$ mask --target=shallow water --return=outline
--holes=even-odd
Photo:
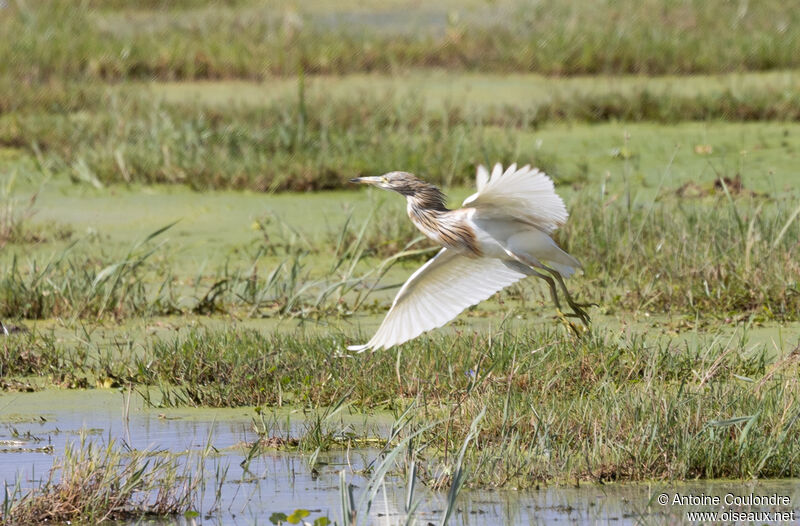
[[[245,471],[240,465],[248,450],[244,444],[257,438],[252,428],[253,409],[157,409],[144,407],[140,397],[134,393],[129,408],[127,426],[123,417],[125,401],[122,391],[110,389],[59,391],[0,395],[0,477],[9,485],[18,480],[27,488],[46,478],[53,461],[63,453],[66,442],[78,442],[82,431],[95,443],[105,443],[112,438],[133,448],[175,452],[190,465],[210,444],[217,453],[206,458],[204,469],[207,486],[197,502],[200,519],[175,519],[182,524],[269,524],[268,518],[274,511],[289,514],[299,507],[311,511],[310,519],[322,516],[341,521],[340,470],[346,470],[358,501],[367,481],[356,473],[379,456],[379,451],[369,449],[320,455],[316,475],[310,471],[307,455],[270,450],[253,459]],[[794,510],[800,518],[800,481],[785,481],[582,485],[578,487],[546,487],[530,490],[462,491],[451,524],[609,523],[620,524],[647,522],[685,523],[689,511],[739,509]],[[672,500],[676,491],[680,496],[774,494],[789,497],[790,505],[764,508],[658,504],[658,496],[665,492]],[[405,479],[387,478],[384,491],[379,491],[370,512],[370,523],[395,524],[404,522]],[[435,493],[417,485],[416,498],[422,500],[416,516],[418,523],[438,522],[447,504],[445,492]],[[368,425],[374,433],[385,435],[390,421],[385,418],[342,414],[340,423],[354,427]],[[289,419],[289,431],[294,435],[302,424],[302,414],[287,410],[276,417],[278,421]],[[215,488],[218,470],[227,470],[217,503]]]

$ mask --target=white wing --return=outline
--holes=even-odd
[[[348,346],[348,350],[361,352],[367,349],[389,348],[412,339],[429,330],[442,326],[454,318],[466,308],[487,299],[493,294],[525,277],[526,275],[507,267],[500,259],[480,258],[471,258],[445,248],[414,273],[399,291],[388,314],[371,340],[366,345]]]
[[[502,213],[502,215],[514,217],[524,221],[549,234],[565,223],[569,215],[563,201],[555,192],[553,181],[544,173],[527,165],[519,169],[513,164],[503,171],[501,164],[495,164],[490,177],[487,169],[482,166],[478,167],[476,180],[478,192],[470,196],[463,202],[463,206],[470,206],[485,214]]]

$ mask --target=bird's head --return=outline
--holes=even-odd
[[[353,183],[368,184],[384,189],[394,191],[406,196],[413,195],[424,188],[429,185],[416,177],[410,173],[398,171],[393,171],[380,176],[360,177],[349,180]]]

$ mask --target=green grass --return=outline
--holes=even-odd
[[[30,260],[22,262],[14,255],[3,270],[0,293],[0,315],[29,318],[72,317],[72,318],[114,316],[118,318],[128,315],[165,314],[178,311],[171,288],[174,278],[168,273],[159,281],[149,284],[142,281],[143,267],[147,266],[148,260],[159,248],[148,243],[161,232],[156,232],[113,260],[101,252],[88,258],[85,254],[74,257],[72,253],[73,243],[64,250],[52,253],[45,261]]]
[[[548,330],[526,331],[514,336],[504,332],[493,337],[428,338],[389,352],[336,358],[345,341],[340,337],[300,340],[284,336],[263,336],[257,333],[201,332],[171,343],[155,344],[148,358],[161,378],[175,383],[188,400],[203,404],[276,404],[279,396],[290,403],[310,406],[334,404],[344,394],[352,404],[366,408],[403,408],[413,400],[421,423],[443,417],[449,424],[431,433],[429,477],[449,447],[462,443],[472,421],[483,406],[488,411],[469,462],[473,480],[490,485],[528,485],[547,480],[637,480],[655,478],[783,477],[797,475],[795,429],[797,406],[795,359],[791,357],[779,364],[769,364],[763,348],[749,349],[744,339],[708,339],[692,347],[599,331],[581,342]]]
[[[0,190],[0,249],[9,244],[26,245],[41,243],[53,240],[62,241],[68,240],[74,234],[70,228],[51,221],[39,221],[35,220],[37,192],[26,199],[19,197],[14,186],[16,176],[12,176],[5,180],[5,184]]]
[[[3,318],[128,319],[142,316],[226,314],[252,318],[336,319],[367,313],[383,313],[394,290],[380,290],[400,282],[433,252],[431,242],[423,241],[405,216],[403,200],[380,194],[380,201],[369,203],[370,197],[357,194],[333,194],[316,204],[327,209],[355,198],[358,212],[344,210],[306,222],[304,208],[263,217],[253,231],[245,218],[216,225],[220,233],[240,231],[233,242],[204,242],[197,251],[187,249],[217,233],[187,228],[197,239],[159,229],[126,246],[113,247],[94,234],[65,245],[40,245],[32,256],[27,245],[11,245],[0,269],[0,314]],[[800,236],[797,201],[790,194],[784,197],[755,193],[731,180],[664,188],[663,178],[658,187],[632,193],[632,185],[609,184],[603,192],[593,185],[569,194],[567,200],[572,216],[557,240],[584,263],[585,273],[571,280],[571,288],[581,297],[600,304],[599,313],[665,314],[694,320],[797,320],[800,316],[800,257],[796,241]],[[501,313],[549,312],[553,309],[537,280],[530,280],[499,295]],[[202,247],[213,247],[217,257],[196,262],[194,252],[203,253]],[[328,225],[321,232],[316,229],[317,220]],[[213,224],[217,215],[202,218]]]
[[[599,94],[605,101],[575,99],[563,104],[558,100],[530,109],[508,106],[474,112],[455,105],[430,108],[422,101],[389,95],[331,98],[320,93],[269,102],[262,106],[215,106],[150,101],[128,89],[109,92],[98,107],[78,112],[47,113],[19,111],[0,118],[0,143],[20,147],[36,160],[33,171],[99,187],[115,183],[184,184],[198,190],[228,188],[270,192],[282,190],[320,190],[346,187],[349,177],[403,169],[445,186],[472,184],[475,165],[502,159],[507,163],[516,160],[536,164],[563,182],[597,182],[603,172],[621,165],[613,160],[627,160],[649,178],[663,171],[673,153],[678,155],[677,169],[702,170],[713,176],[708,164],[732,177],[746,160],[764,158],[768,148],[778,154],[768,156],[769,163],[781,163],[778,172],[792,171],[798,143],[797,125],[787,122],[737,127],[716,122],[717,118],[792,119],[800,107],[796,94],[783,98],[763,94],[725,99],[726,95],[711,94],[708,100],[691,100],[683,110],[680,100],[644,94],[625,95]],[[600,128],[545,124],[563,117],[568,123],[615,121],[671,121],[678,118],[713,119],[707,124],[682,124],[668,129],[666,136],[662,127],[609,124]],[[711,145],[710,156],[697,154],[694,147]],[[713,166],[720,157],[733,166]]]
[[[341,75],[305,75],[305,92],[311,99],[324,95],[338,99],[350,94],[363,94],[375,97],[390,95],[400,99],[412,96],[425,101],[428,108],[459,106],[462,111],[483,111],[510,106],[526,112],[535,107],[562,106],[567,113],[574,113],[575,100],[602,100],[607,97],[633,101],[642,92],[650,93],[654,100],[650,103],[657,108],[665,108],[670,100],[695,101],[711,100],[735,95],[743,102],[756,99],[767,92],[776,97],[790,97],[797,87],[797,76],[794,70],[766,72],[741,72],[707,75],[642,76],[638,75],[609,75],[558,77],[516,72],[497,73],[415,69],[395,74],[370,73]],[[136,86],[140,89],[148,88],[156,95],[171,103],[195,102],[204,106],[218,107],[231,105],[262,106],[297,94],[297,75],[281,77],[270,77],[260,81],[239,80],[124,83],[120,86]],[[672,113],[671,120],[687,119],[685,115]],[[95,82],[78,85],[96,86]]]
[[[186,268],[181,246],[193,243],[176,238],[135,243],[132,247],[105,252],[97,250],[97,241],[82,240],[62,251],[42,252],[40,258],[9,258],[0,273],[1,316],[21,318],[117,318],[187,313],[206,314],[226,313],[238,316],[314,319],[383,311],[389,293],[371,290],[402,281],[412,269],[431,255],[431,243],[421,241],[405,216],[402,200],[377,202],[357,217],[342,214],[328,231],[315,234],[313,226],[291,218],[260,223],[258,229],[242,237],[245,244],[219,245],[217,263],[201,264],[196,271]],[[629,198],[630,187],[618,187],[613,193],[597,194],[587,188],[567,199],[573,217],[556,239],[584,263],[584,274],[572,280],[571,287],[582,297],[601,304],[600,312],[656,313],[730,321],[755,317],[762,320],[797,320],[800,315],[800,299],[797,204],[792,198],[772,198],[748,194],[746,188],[717,186],[689,188],[707,195],[677,195],[685,186]],[[546,312],[551,308],[540,286],[515,286],[498,296],[510,303],[501,310],[523,312],[543,304]],[[223,229],[241,229],[247,226],[233,224]],[[405,259],[395,256],[407,248]],[[330,196],[331,205],[341,198]]]
[[[294,75],[300,66],[310,73],[342,73],[395,70],[410,67],[444,67],[450,69],[493,71],[527,71],[558,75],[612,73],[709,73],[798,67],[798,14],[787,4],[773,0],[748,6],[721,0],[706,2],[676,2],[660,0],[566,4],[553,1],[534,3],[511,1],[420,8],[416,3],[400,2],[369,9],[324,1],[279,6],[264,2],[183,2],[173,7],[165,3],[128,8],[84,2],[80,5],[56,0],[34,4],[12,2],[0,16],[0,32],[18,36],[3,42],[0,55],[13,58],[3,63],[2,72],[32,83],[51,78],[96,78],[110,80],[154,77],[166,80],[237,78],[261,78],[269,74]]]
[[[271,335],[249,330],[202,330],[185,332],[173,339],[153,339],[137,352],[121,349],[100,360],[82,363],[74,354],[62,367],[97,376],[115,374],[120,382],[162,386],[161,404],[220,406],[259,405],[273,408],[285,404],[322,412],[321,441],[305,435],[296,438],[295,447],[340,447],[340,441],[325,439],[324,408],[346,404],[362,410],[392,410],[398,415],[413,404],[411,432],[429,422],[442,421],[421,436],[421,476],[432,485],[448,485],[440,470],[465,439],[473,420],[485,407],[486,413],[465,461],[474,485],[521,487],[543,482],[644,480],[651,479],[787,477],[798,476],[796,429],[798,411],[797,350],[782,349],[777,357],[767,346],[749,343],[746,328],[734,333],[701,335],[693,341],[641,336],[638,332],[597,329],[578,341],[560,330],[527,328],[516,331],[501,330],[487,334],[465,332],[458,337],[436,334],[388,351],[351,356],[337,354],[354,335],[301,336],[280,332]],[[41,347],[35,340],[18,337],[3,345]]]
[[[717,188],[715,197],[689,199],[666,195],[648,204],[627,204],[623,194],[614,194],[604,203],[585,198],[574,203],[571,222],[560,237],[571,253],[580,254],[585,266],[586,282],[581,284],[582,296],[591,298],[611,311],[686,313],[706,319],[739,318],[745,312],[759,317],[796,319],[800,313],[800,255],[796,241],[800,235],[800,226],[793,217],[797,207],[794,201],[780,201],[777,206],[761,199],[733,199]]]
[[[353,98],[332,106],[321,100],[297,104],[276,103],[260,110],[198,110],[188,105],[180,107],[154,105],[138,98],[111,97],[107,107],[97,113],[85,114],[35,116],[7,119],[0,134],[4,143],[34,145],[44,151],[43,158],[49,171],[95,185],[117,182],[182,183],[197,188],[251,188],[259,191],[328,189],[341,187],[348,176],[375,171],[389,163],[420,170],[425,166],[435,167],[437,159],[453,159],[449,165],[441,166],[432,175],[441,179],[452,173],[463,172],[483,154],[496,158],[511,150],[508,141],[485,140],[482,128],[473,121],[450,122],[447,115],[426,115],[411,101],[395,106],[377,100],[366,106]]]
[[[688,120],[752,121],[757,120],[793,121],[798,117],[797,77],[794,71],[682,76],[608,76],[550,77],[521,73],[498,74],[415,70],[399,74],[354,74],[343,76],[318,75],[304,77],[304,90],[309,101],[346,99],[356,94],[363,100],[390,100],[393,105],[411,99],[424,102],[425,110],[440,113],[458,111],[459,117],[480,117],[483,123],[520,128],[534,128],[553,121],[602,122],[619,120],[631,122],[650,121],[673,123]],[[297,77],[271,77],[260,82],[237,81],[153,82],[140,86],[171,104],[191,102],[202,107],[227,108],[231,106],[262,107],[278,101],[296,103],[298,84]]]

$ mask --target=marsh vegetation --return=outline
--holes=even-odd
[[[449,492],[449,514],[460,490],[684,480],[798,477],[800,317],[800,99],[798,11],[782,3],[682,2],[661,1],[606,3],[449,2],[413,10],[403,0],[372,8],[320,0],[303,4],[192,0],[138,2],[9,2],[0,8],[1,47],[0,94],[0,318],[30,330],[0,339],[0,400],[55,389],[121,390],[155,411],[236,407],[248,412],[249,442],[232,446],[246,466],[272,451],[302,456],[309,474],[322,470],[321,454],[354,449],[375,449],[363,472],[335,474],[343,502],[328,519],[346,524],[352,511],[362,520],[384,479]],[[342,350],[374,328],[402,281],[436,250],[407,220],[402,200],[349,188],[349,178],[403,168],[444,187],[454,205],[470,193],[477,164],[534,163],[552,176],[572,215],[557,240],[585,265],[570,284],[579,297],[596,302],[592,331],[579,338],[554,321],[547,291],[532,281],[513,286],[440,330],[390,351],[349,356]],[[111,440],[73,445],[60,452],[53,473],[34,487],[9,485],[2,516],[5,523],[36,523],[48,509],[64,511],[51,519],[88,521],[195,512],[199,480],[188,464]],[[360,475],[367,496],[359,509],[346,481]],[[387,430],[344,423],[344,414],[389,423]],[[282,410],[305,415],[302,426],[284,424]],[[277,508],[276,522],[302,516]],[[397,521],[413,517],[410,498]]]

